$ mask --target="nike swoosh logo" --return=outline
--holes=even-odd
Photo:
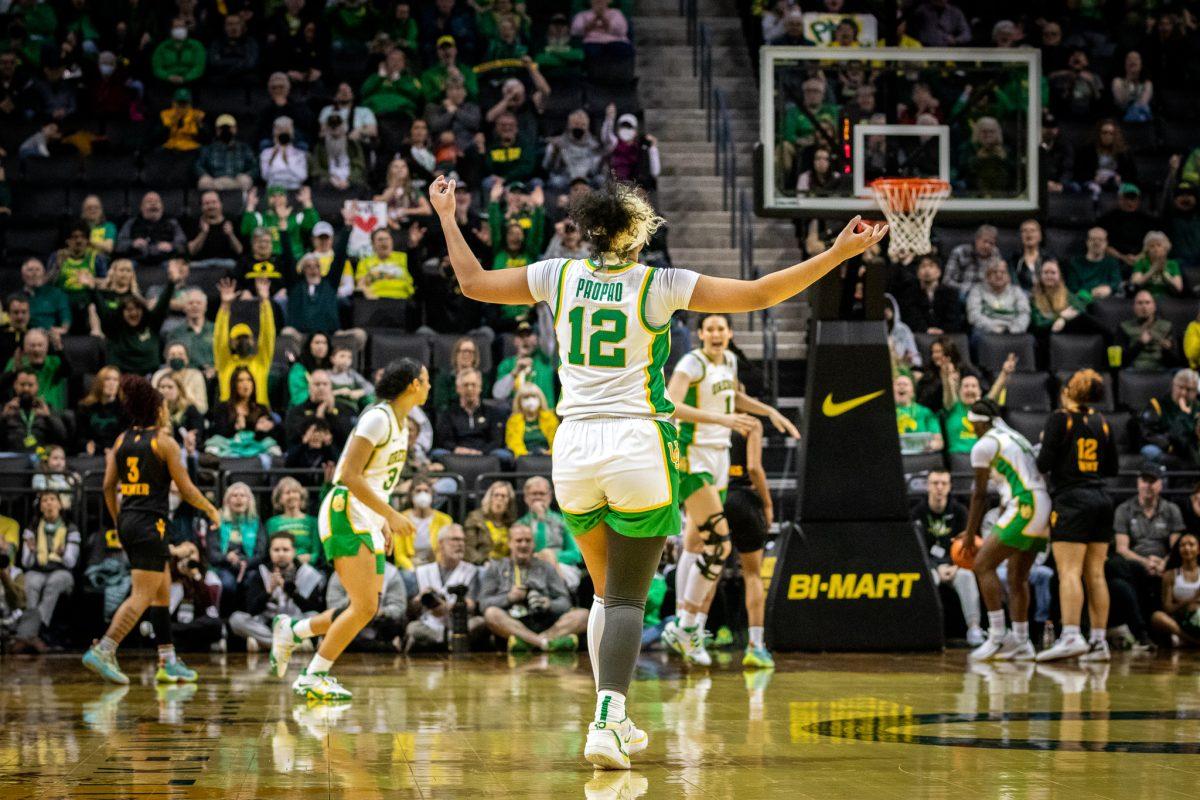
[[[831,393],[826,395],[821,409],[826,417],[835,417],[846,413],[884,394],[884,390],[879,390],[871,393],[840,402],[834,402]]]

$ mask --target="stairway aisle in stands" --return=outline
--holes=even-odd
[[[726,277],[738,277],[739,255],[729,242],[729,211],[721,211],[721,178],[714,174],[714,145],[705,140],[705,110],[699,107],[698,80],[691,75],[692,48],[686,42],[686,19],[679,14],[677,0],[638,0],[633,21],[641,103],[645,110],[644,131],[658,138],[662,164],[658,198],[661,213],[670,223],[669,245],[674,265]],[[753,189],[753,147],[758,138],[758,93],[735,4],[732,0],[699,0],[699,20],[713,31],[713,86],[725,90],[733,117],[732,134],[735,141],[738,189]],[[755,225],[755,261],[762,272],[794,263],[801,257],[790,220],[756,220]],[[796,299],[777,309],[780,359],[802,358],[808,304]],[[740,346],[754,359],[761,355],[760,327],[750,334],[746,314],[734,320]]]

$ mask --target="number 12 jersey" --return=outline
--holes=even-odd
[[[556,409],[559,417],[613,416],[667,419],[675,409],[667,394],[663,370],[670,351],[670,323],[673,312],[687,307],[700,274],[683,269],[662,269],[631,262],[602,267],[590,259],[552,259],[529,265],[527,274],[530,291],[536,301],[546,301],[552,311],[561,364],[558,371],[563,393]]]

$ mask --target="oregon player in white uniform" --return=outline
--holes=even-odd
[[[768,416],[778,430],[798,438],[798,431],[781,413],[742,392],[737,372],[737,356],[731,351],[732,327],[724,314],[712,314],[700,317],[699,337],[703,346],[684,355],[674,369],[668,388],[671,396],[690,406],[722,419],[726,424],[683,422],[678,426],[682,458],[681,494],[688,516],[683,550],[676,566],[677,619],[666,624],[662,639],[688,661],[705,667],[712,663],[705,645],[707,614],[723,564],[730,554],[729,529],[723,510],[730,465],[731,425],[736,411]],[[761,625],[750,628],[751,640],[743,661],[747,667],[771,667],[774,663],[765,647]]]
[[[963,548],[966,553],[973,553],[986,510],[988,487],[994,476],[1001,496],[1000,512],[994,526],[975,556],[973,567],[989,617],[989,638],[969,655],[972,660],[1027,660],[1035,657],[1028,630],[1029,589],[1027,580],[1036,555],[1047,547],[1050,531],[1051,500],[1045,482],[1038,469],[1032,446],[1022,435],[1006,425],[1000,417],[1000,407],[993,399],[983,399],[972,405],[967,416],[979,437],[970,452],[975,478]],[[1006,632],[1003,604],[1004,592],[996,569],[1007,559],[1009,615],[1013,622],[1013,631]]]
[[[440,219],[453,268],[464,296],[480,301],[513,305],[547,301],[553,313],[561,363],[559,374],[563,390],[558,412],[564,419],[554,442],[553,471],[556,492],[598,592],[589,621],[589,649],[597,684],[596,715],[588,730],[584,757],[596,767],[629,769],[629,754],[645,748],[648,739],[625,715],[625,699],[640,649],[641,625],[646,596],[668,535],[679,533],[677,443],[662,370],[669,350],[668,330],[672,313],[683,308],[709,312],[754,310],[776,304],[799,292],[837,265],[882,239],[887,226],[870,227],[853,219],[827,253],[751,282],[702,276],[685,270],[657,269],[637,263],[639,253],[662,223],[639,188],[615,181],[576,200],[570,214],[592,244],[595,260],[561,260],[486,272],[466,243],[455,220],[454,181],[440,177],[431,185],[430,200]],[[717,421],[699,410],[680,408],[678,417],[695,421]]]
[[[376,395],[381,401],[362,412],[337,463],[332,488],[322,501],[318,519],[319,533],[326,559],[332,563],[349,597],[349,605],[294,622],[285,614],[275,618],[270,662],[277,677],[284,676],[292,650],[304,637],[325,636],[308,667],[293,683],[294,692],[311,700],[344,701],[352,697],[328,671],[346,646],[375,617],[382,588],[386,556],[393,535],[412,536],[414,526],[390,505],[389,499],[405,465],[408,445],[407,416],[414,406],[424,404],[429,392],[428,371],[413,359],[404,359],[377,384]]]

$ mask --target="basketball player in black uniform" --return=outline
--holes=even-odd
[[[747,437],[735,430],[731,438],[729,479],[724,507],[732,544],[738,553],[742,569],[749,629],[749,642],[743,658],[743,665],[752,668],[774,668],[773,659],[764,642],[765,594],[761,573],[764,546],[773,516],[772,500],[762,463],[763,426],[758,419],[754,417],[754,427]]]
[[[1110,656],[1105,634],[1110,602],[1103,568],[1113,533],[1114,508],[1102,478],[1118,473],[1118,454],[1109,424],[1091,405],[1103,398],[1103,379],[1095,370],[1085,369],[1073,374],[1062,393],[1062,407],[1051,414],[1045,423],[1037,467],[1048,476],[1053,503],[1051,519],[1051,542],[1059,576],[1062,631],[1056,644],[1036,656],[1038,662],[1077,657],[1085,661],[1108,661]],[[1085,642],[1080,630],[1083,591],[1081,577],[1086,583],[1091,637]]]
[[[115,653],[121,642],[146,611],[158,644],[157,682],[195,681],[197,676],[176,657],[172,643],[169,610],[169,551],[166,537],[169,490],[173,480],[183,500],[202,510],[216,528],[220,521],[217,509],[200,493],[189,478],[176,440],[172,437],[164,399],[147,379],[127,374],[121,381],[121,403],[132,426],[120,435],[107,455],[103,490],[107,509],[116,523],[119,540],[130,562],[133,590],[115,614],[105,636],[85,653],[82,664],[109,682],[126,685],[130,679],[118,668]]]

